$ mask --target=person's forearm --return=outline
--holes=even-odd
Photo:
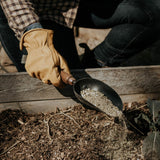
[[[15,33],[18,39],[20,39],[24,32],[27,28],[29,26],[34,23],[39,23],[39,18],[35,12],[32,3],[28,0],[9,0],[0,0],[0,3],[3,10],[5,14],[8,21],[8,23],[10,27]]]

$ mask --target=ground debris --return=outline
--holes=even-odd
[[[131,131],[129,131],[126,137],[122,138],[124,134],[124,129],[122,125],[117,122],[115,124],[115,119],[101,112],[84,108],[84,107],[80,105],[64,110],[59,110],[55,113],[39,114],[32,115],[28,114],[18,111],[11,110],[7,110],[5,114],[10,115],[8,120],[8,115],[0,119],[0,124],[1,128],[0,133],[1,137],[0,142],[0,153],[1,153],[8,149],[10,146],[14,145],[13,149],[8,151],[0,156],[0,160],[8,160],[12,159],[15,160],[20,159],[31,160],[29,159],[38,160],[36,159],[43,160],[84,160],[117,160],[142,159],[141,150],[141,143],[142,137],[138,135]],[[19,113],[19,118],[18,115],[16,121],[14,117],[16,112]],[[12,130],[6,127],[11,125]],[[20,119],[23,123],[16,122]],[[10,131],[10,135],[5,133]],[[15,145],[14,144],[17,142],[21,142]],[[1,112],[0,117],[3,116]],[[6,120],[2,119],[6,117]]]

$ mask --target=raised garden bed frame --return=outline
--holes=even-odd
[[[59,90],[52,85],[43,84],[40,80],[30,77],[27,73],[9,73],[5,74],[0,74],[0,112],[7,109],[21,109],[28,113],[51,112],[55,111],[57,107],[60,108],[64,108],[73,106],[79,103],[75,97],[72,90],[72,86],[67,86],[63,89]],[[127,67],[105,68],[100,68],[81,70],[72,70],[72,73],[77,79],[89,76],[100,80],[112,87],[120,96],[123,102],[131,102],[138,101],[136,102],[147,100],[148,98],[153,99],[160,99],[160,66],[158,65],[156,66],[145,66]]]

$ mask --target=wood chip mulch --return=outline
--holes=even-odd
[[[19,110],[6,110],[0,113],[0,159],[3,160],[72,160],[132,160],[143,159],[141,152],[142,141],[145,137],[140,134],[130,130],[126,130],[123,124],[120,120],[114,118],[107,115],[103,113],[92,110],[87,109],[80,105],[64,110],[60,110],[58,109],[56,113],[52,113],[28,114],[23,112]]]

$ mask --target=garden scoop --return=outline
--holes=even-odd
[[[87,89],[100,92],[101,93],[108,99],[112,102],[114,106],[118,107],[118,108],[121,112],[123,107],[122,101],[120,97],[111,87],[99,80],[90,78],[84,78],[77,80],[70,74],[67,73],[63,71],[61,71],[61,77],[62,79],[65,84],[73,85],[73,91],[76,97],[81,103],[85,105],[91,109],[95,109],[96,110],[105,112],[103,110],[97,106],[96,106],[84,98],[82,96],[82,91],[86,89]],[[93,98],[96,99],[96,97]],[[105,106],[107,106],[106,104]]]

